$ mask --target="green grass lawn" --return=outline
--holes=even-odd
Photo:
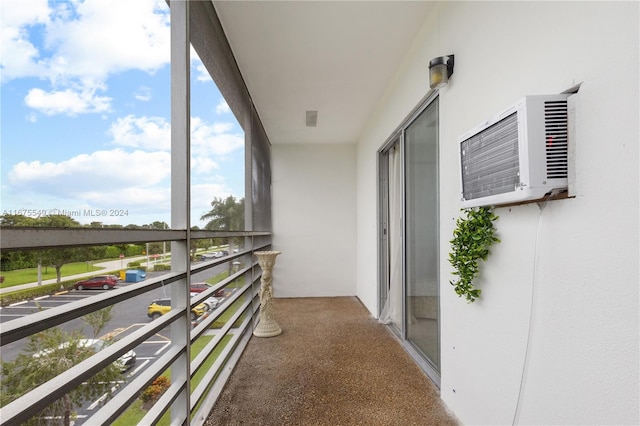
[[[0,284],[0,288],[5,288],[26,283],[37,282],[38,279],[37,268],[28,268],[30,269],[25,269],[10,271],[2,271],[0,273],[4,278],[4,282]],[[78,262],[63,265],[61,269],[61,273],[63,277],[78,274],[102,270],[104,268],[93,266],[93,262]],[[54,267],[41,267],[42,275],[42,280],[52,279],[56,278],[56,272]]]

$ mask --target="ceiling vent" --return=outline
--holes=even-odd
[[[566,190],[568,171],[568,124],[567,101],[569,94],[558,95],[527,96],[495,117],[463,135],[459,138],[460,148],[462,195],[463,208],[482,206],[512,204],[535,201],[544,198],[546,194]]]
[[[306,111],[306,127],[317,127],[317,119],[318,111]]]

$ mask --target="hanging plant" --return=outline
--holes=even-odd
[[[480,296],[482,290],[474,288],[473,281],[477,276],[479,271],[478,259],[485,261],[490,253],[489,248],[492,244],[501,241],[494,236],[495,230],[493,223],[498,218],[490,207],[477,207],[479,208],[462,209],[463,215],[456,220],[456,227],[453,232],[454,238],[450,241],[452,250],[449,256],[449,261],[454,268],[453,274],[458,276],[457,280],[450,281],[458,295],[465,298],[470,303]]]

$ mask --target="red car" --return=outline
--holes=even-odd
[[[212,285],[205,282],[201,282],[199,283],[192,283],[190,287],[190,292],[193,293],[200,293],[212,287]],[[224,297],[224,288],[222,288],[215,291],[214,294],[215,297]]]
[[[115,287],[119,281],[112,276],[105,275],[107,276],[98,276],[85,280],[76,282],[74,285],[74,289],[78,290],[89,289],[99,289],[108,290]]]

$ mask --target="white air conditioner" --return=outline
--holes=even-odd
[[[465,208],[469,207],[523,203],[542,199],[551,192],[560,192],[567,188],[568,165],[568,123],[567,100],[569,94],[527,96],[490,120],[482,124],[459,138],[461,167],[462,203]]]

